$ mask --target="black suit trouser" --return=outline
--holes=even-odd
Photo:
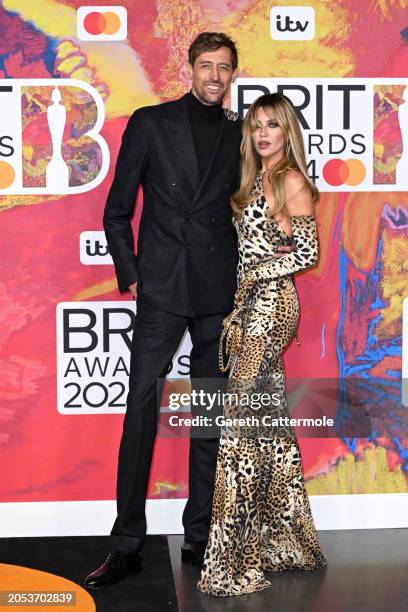
[[[164,378],[171,360],[179,345],[186,330],[189,330],[193,346],[190,357],[190,378],[222,378],[218,366],[218,342],[225,313],[188,317],[159,310],[138,299],[131,351],[128,398],[119,453],[117,487],[117,517],[111,531],[112,548],[129,551],[142,547],[146,534],[145,503],[155,438],[157,433],[158,397],[162,394],[157,380]],[[189,496],[183,515],[183,523],[186,540],[191,542],[204,541],[208,539],[219,438],[215,437],[201,438],[191,437],[189,456]]]

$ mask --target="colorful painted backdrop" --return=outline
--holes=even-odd
[[[125,0],[120,4],[127,9],[128,37],[123,41],[82,40],[77,36],[76,11],[82,4],[76,0],[3,0],[0,7],[0,85],[12,85],[15,79],[28,79],[22,98],[21,158],[26,187],[44,185],[44,172],[51,154],[44,89],[35,90],[35,79],[75,79],[89,84],[102,96],[106,114],[101,132],[110,150],[110,165],[106,177],[97,187],[81,193],[64,194],[21,192],[0,195],[0,262],[1,376],[0,439],[2,472],[0,502],[100,500],[115,499],[116,465],[123,414],[60,414],[57,409],[56,306],[63,301],[78,303],[129,300],[118,293],[112,266],[81,264],[79,253],[80,232],[102,230],[102,214],[126,120],[135,108],[180,97],[189,87],[185,66],[187,49],[194,36],[204,30],[223,30],[238,43],[241,77],[408,77],[407,0],[307,1],[316,11],[316,35],[314,40],[276,43],[270,36],[269,16],[271,7],[283,3],[260,0]],[[365,381],[375,390],[369,410],[379,410],[387,425],[365,436],[345,435],[336,438],[300,439],[309,493],[314,495],[356,493],[407,493],[408,445],[405,426],[392,420],[401,407],[402,300],[407,293],[408,275],[408,192],[394,192],[323,193],[317,211],[322,256],[316,269],[300,276],[297,283],[301,303],[300,346],[292,345],[285,356],[288,378],[340,380],[340,392],[349,394],[351,381]],[[82,133],[94,120],[95,104],[82,92],[67,91],[64,100],[68,116],[64,132],[62,151],[77,185],[90,180],[102,167],[97,151]],[[158,439],[149,487],[149,498],[186,498],[188,440]],[[402,150],[396,121],[381,122],[383,111],[395,119],[401,93],[397,87],[390,98],[378,92],[375,120],[375,170],[383,176],[392,175]],[[335,418],[343,418],[347,410],[339,398],[319,393],[314,406],[316,413],[324,412],[326,399]],[[10,140],[0,140],[0,159],[7,164]],[[1,138],[8,126],[0,97]],[[0,188],[6,188],[11,177],[4,165]],[[136,233],[142,202],[133,221]]]

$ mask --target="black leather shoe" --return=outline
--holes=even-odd
[[[113,550],[108,556],[104,563],[97,569],[86,577],[84,581],[84,587],[95,589],[113,585],[123,578],[131,574],[138,574],[141,570],[141,557],[140,552],[126,553],[121,551]]]
[[[206,549],[207,543],[206,541],[196,542],[190,542],[184,541],[184,542],[181,548],[181,558],[183,564],[192,565],[196,566],[201,568],[203,563],[204,555]]]

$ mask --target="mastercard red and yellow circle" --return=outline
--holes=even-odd
[[[5,189],[12,185],[14,181],[15,177],[15,172],[12,166],[8,163],[4,161],[0,160],[0,189]]]
[[[88,34],[95,35],[103,34],[108,35],[113,35],[117,33],[121,25],[120,17],[115,13],[111,11],[104,12],[92,11],[86,15],[83,21],[83,25]]]
[[[366,170],[365,166],[361,160],[354,158],[346,160],[342,160],[338,158],[328,160],[323,167],[323,176],[327,184],[334,186],[339,186],[344,184],[350,186],[355,186],[361,183],[364,179],[366,175]]]

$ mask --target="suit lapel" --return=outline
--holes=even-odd
[[[183,167],[194,192],[199,188],[200,182],[198,162],[188,114],[186,103],[182,97],[177,116],[171,119],[163,119],[174,145],[179,162]]]
[[[177,107],[177,111],[172,118],[164,118],[163,121],[167,129],[177,154],[177,161],[184,170],[192,189],[193,194],[192,198],[187,192],[185,195],[185,204],[190,208],[196,203],[208,181],[211,178],[214,168],[218,167],[223,161],[224,156],[227,158],[230,154],[231,122],[224,114],[222,115],[217,139],[208,166],[204,175],[200,181],[198,161],[185,99],[181,98]]]

